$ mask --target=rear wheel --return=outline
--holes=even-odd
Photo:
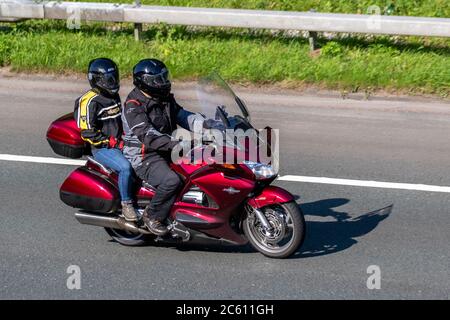
[[[264,215],[271,226],[269,230],[265,228],[257,217],[254,209],[250,206],[246,206],[246,214],[243,223],[243,229],[244,233],[254,248],[266,256],[273,258],[284,258],[288,257],[298,250],[302,244],[305,236],[305,221],[302,213],[295,201],[286,203],[273,205],[264,207],[259,209]]]
[[[119,243],[123,245],[130,246],[141,246],[146,244],[152,241],[153,240],[153,236],[139,233],[140,234],[129,232],[131,231],[123,230],[119,229],[105,228],[106,232],[110,235],[112,239]]]

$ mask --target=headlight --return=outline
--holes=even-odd
[[[272,166],[260,163],[248,161],[245,161],[244,164],[254,173],[257,180],[264,179],[268,179],[273,177],[277,175]]]

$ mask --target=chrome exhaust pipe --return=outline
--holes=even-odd
[[[126,230],[134,233],[151,234],[151,232],[145,229],[137,227],[133,222],[128,222],[122,217],[111,217],[99,215],[78,212],[75,214],[75,218],[82,224],[91,225],[108,228]]]

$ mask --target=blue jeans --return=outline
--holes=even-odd
[[[106,148],[96,149],[92,148],[94,159],[102,164],[118,173],[118,180],[119,190],[121,197],[121,201],[128,201],[132,199],[132,186],[134,181],[133,176],[133,169],[129,161],[125,158],[120,150],[114,148],[110,149]]]

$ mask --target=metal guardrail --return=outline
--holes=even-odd
[[[0,20],[21,18],[38,19],[70,19],[75,13],[79,15],[80,20],[140,23],[162,23],[177,25],[187,25],[221,27],[231,27],[286,30],[300,30],[316,32],[353,33],[397,35],[450,37],[450,19],[444,18],[434,18],[395,16],[345,14],[330,14],[326,13],[253,10],[221,9],[149,6],[138,6],[131,4],[93,3],[45,1],[40,0],[28,1],[0,0]]]

